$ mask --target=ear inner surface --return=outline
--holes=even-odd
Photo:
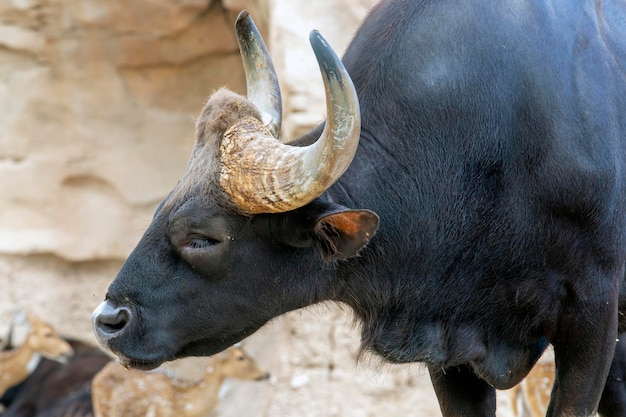
[[[368,210],[346,210],[324,216],[319,219],[315,227],[315,232],[321,240],[325,258],[330,259],[345,259],[356,255],[365,246],[375,233],[378,227],[379,219],[376,214]]]

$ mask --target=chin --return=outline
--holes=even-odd
[[[141,359],[135,359],[127,357],[122,355],[117,356],[118,363],[128,369],[132,368],[141,370],[146,371],[154,369],[161,365],[168,360],[151,360],[149,361]]]

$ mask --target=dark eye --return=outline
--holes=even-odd
[[[198,235],[194,235],[189,238],[189,240],[186,246],[192,249],[204,249],[216,244],[220,242],[215,239],[213,239],[206,236]]]
[[[175,253],[189,266],[199,274],[213,277],[223,275],[223,265],[221,261],[229,251],[232,232],[229,224],[223,216],[217,215],[210,210],[199,207],[195,204],[189,205],[185,204],[171,218],[167,228],[167,237]]]

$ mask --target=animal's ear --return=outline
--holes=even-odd
[[[23,310],[19,310],[14,313],[10,326],[9,334],[7,344],[13,347],[22,345],[25,341],[28,335],[32,329],[32,324],[29,320],[27,312]]]
[[[374,212],[367,210],[356,210],[343,208],[338,210],[336,209],[332,212],[321,215],[315,223],[314,232],[318,239],[323,256],[325,260],[345,259],[356,255],[368,242],[373,236],[378,228],[379,218]]]
[[[329,261],[337,259],[345,259],[356,255],[368,242],[373,236],[378,228],[379,218],[373,211],[350,209],[340,205],[320,199],[317,199],[303,207],[286,213],[263,215],[259,215],[254,218],[253,224],[258,232],[267,234],[274,240],[296,248],[315,247],[319,249],[324,260]]]

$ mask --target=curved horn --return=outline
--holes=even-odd
[[[242,211],[250,214],[284,212],[304,206],[322,194],[343,174],[350,164],[358,146],[360,131],[360,110],[355,88],[342,62],[325,40],[316,30],[310,34],[310,41],[320,67],[326,92],[327,120],[320,138],[314,143],[305,147],[285,145],[272,137],[268,129],[264,129],[260,122],[251,118],[241,120],[225,132],[221,145],[221,168],[220,183],[222,188]]]
[[[268,127],[274,137],[278,138],[281,126],[282,108],[281,97],[278,80],[268,51],[262,37],[247,11],[243,10],[238,17],[235,26],[246,78],[247,90],[247,97],[257,108],[261,114],[263,123]]]

